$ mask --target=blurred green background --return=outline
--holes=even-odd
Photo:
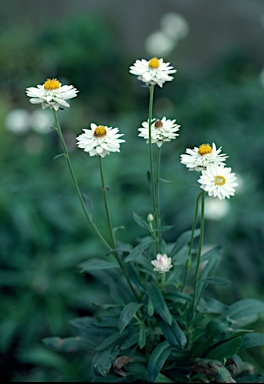
[[[207,200],[205,246],[223,245],[224,255],[219,276],[230,279],[232,283],[216,291],[219,298],[229,303],[241,298],[255,297],[263,300],[264,268],[263,248],[264,230],[264,169],[263,165],[264,123],[264,52],[263,47],[264,23],[264,2],[260,0],[159,0],[104,0],[72,1],[10,0],[0,5],[0,168],[1,177],[0,200],[0,317],[0,377],[6,381],[85,381],[89,372],[78,357],[59,356],[43,347],[40,339],[50,336],[67,336],[70,332],[69,319],[93,313],[93,302],[107,301],[107,291],[89,276],[79,273],[78,264],[88,258],[103,254],[104,249],[90,231],[79,205],[64,158],[53,158],[62,152],[56,134],[51,128],[53,124],[52,112],[30,104],[24,88],[41,84],[49,77],[57,77],[63,84],[72,84],[80,90],[78,98],[71,101],[71,108],[58,113],[82,191],[92,200],[95,222],[106,233],[97,159],[90,157],[75,147],[76,136],[92,122],[119,127],[127,142],[122,145],[121,153],[105,157],[106,182],[112,187],[109,195],[114,227],[124,225],[125,229],[119,231],[119,239],[137,244],[137,238],[146,234],[133,222],[132,211],[145,217],[151,210],[146,174],[148,170],[148,153],[145,141],[137,137],[137,129],[147,117],[148,91],[128,70],[136,59],[162,57],[177,69],[174,81],[155,91],[154,116],[176,119],[181,126],[180,137],[162,148],[162,178],[171,180],[171,184],[163,184],[161,190],[163,221],[175,227],[164,235],[169,242],[191,227],[197,193],[196,176],[179,163],[180,155],[186,148],[214,142],[229,156],[227,163],[237,175],[239,183],[236,196],[229,201]],[[263,354],[252,350],[252,355],[262,364]],[[256,330],[264,332],[261,318]]]

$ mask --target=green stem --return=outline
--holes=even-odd
[[[161,147],[158,147],[158,155],[157,166],[156,185],[156,218],[157,216],[156,224],[158,243],[158,252],[160,252],[161,236],[160,227],[161,223],[160,212],[160,187],[159,189],[160,183],[159,184],[160,179],[160,175],[161,155]]]
[[[100,172],[102,187],[104,202],[107,219],[109,230],[111,241],[112,248],[114,249],[116,248],[114,235],[113,232],[113,228],[112,226],[110,213],[108,203],[106,192],[106,186],[104,180],[103,164],[101,156],[98,156],[99,160]]]
[[[152,202],[154,215],[156,226],[156,230],[158,231],[158,221],[159,221],[157,209],[156,199],[156,195],[154,179],[153,166],[153,159],[152,140],[151,129],[152,121],[153,109],[154,89],[155,85],[151,84],[149,88],[150,92],[149,103],[148,126],[149,140],[149,148],[150,166],[150,170],[151,190]],[[156,239],[156,252],[159,253],[159,239],[158,232],[157,232],[155,237]]]
[[[101,156],[98,156],[99,158],[100,173],[102,186],[103,195],[105,208],[109,229],[111,240],[111,244],[113,249],[116,249],[116,243],[114,235],[113,230],[110,213],[109,208],[105,183],[104,178],[103,164]],[[129,276],[121,258],[120,257],[117,252],[113,252],[113,254],[122,270],[125,277],[129,286],[135,297],[137,301],[139,301],[139,297],[132,284],[131,283]]]
[[[186,263],[184,279],[183,281],[182,290],[184,289],[187,283],[189,270],[191,266],[191,255],[193,247],[194,237],[194,235],[196,227],[198,213],[199,205],[199,200],[202,194],[202,192],[200,192],[196,200],[195,212],[194,217],[192,228],[191,238],[189,247],[188,256]]]
[[[194,289],[193,295],[192,312],[192,324],[194,320],[196,308],[198,304],[197,299],[197,291],[199,280],[199,276],[201,260],[201,256],[203,243],[204,233],[204,214],[205,194],[203,190],[201,193],[202,200],[201,201],[201,216],[200,233],[199,246],[197,254],[197,261],[195,274]]]
[[[91,227],[95,233],[101,240],[108,249],[111,249],[111,247],[104,238],[91,218],[85,204],[77,181],[73,169],[70,159],[66,144],[65,143],[61,128],[59,122],[57,112],[53,109],[56,125],[56,129],[60,139],[63,149],[66,160],[70,171],[74,186],[80,201],[82,208],[89,223]]]

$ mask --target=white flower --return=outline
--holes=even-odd
[[[223,217],[227,215],[230,209],[230,202],[227,200],[223,200],[221,201],[217,198],[207,196],[205,200],[205,217],[208,219],[215,221],[222,219]]]
[[[212,146],[208,144],[203,144],[198,147],[194,147],[193,149],[187,148],[186,151],[187,154],[181,154],[181,163],[185,165],[191,171],[195,170],[196,171],[201,171],[207,168],[208,164],[219,164],[226,161],[225,160],[229,157],[224,154],[220,154],[221,146],[218,150],[213,142]]]
[[[151,127],[151,139],[152,143],[156,143],[158,147],[161,147],[164,142],[168,142],[180,135],[179,134],[175,132],[179,131],[179,129],[180,125],[176,124],[176,120],[171,120],[164,117],[161,120],[155,119],[152,120]],[[139,134],[138,136],[142,137],[147,140],[147,144],[149,141],[149,121],[146,121],[142,123],[142,127],[138,129],[140,133]]]
[[[23,134],[27,132],[29,130],[30,126],[30,113],[23,109],[14,109],[7,114],[5,122],[6,128],[11,132],[15,134]]]
[[[142,81],[147,85],[159,85],[161,88],[165,82],[173,80],[173,77],[169,75],[176,72],[176,71],[169,63],[165,63],[162,58],[160,59],[155,57],[148,61],[144,59],[140,60],[136,60],[136,62],[130,68],[130,73],[136,75],[140,81]]]
[[[156,271],[161,273],[168,272],[173,266],[171,262],[171,258],[168,257],[167,254],[157,254],[156,259],[151,261],[151,262],[154,267],[154,271]]]
[[[31,104],[42,104],[42,108],[44,109],[49,107],[57,111],[61,107],[67,107],[71,106],[64,100],[67,100],[76,97],[78,92],[79,92],[76,88],[71,85],[62,85],[58,80],[53,78],[54,79],[49,79],[42,85],[38,85],[36,89],[36,87],[30,87],[26,89],[27,96],[29,96]]]
[[[91,156],[100,155],[98,156],[104,157],[111,152],[120,152],[120,143],[125,142],[125,140],[118,138],[124,135],[119,133],[118,128],[114,128],[100,125],[100,127],[93,123],[90,124],[91,129],[83,129],[84,133],[77,137],[77,142],[78,140],[77,146],[82,149],[86,152]]]
[[[231,168],[227,168],[224,164],[209,164],[206,170],[203,170],[199,180],[198,181],[201,185],[200,187],[207,192],[209,196],[217,197],[221,200],[233,196],[235,192],[235,188],[238,184],[236,181],[236,177],[234,173],[231,173]]]

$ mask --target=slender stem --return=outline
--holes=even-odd
[[[159,220],[157,211],[156,196],[153,168],[153,159],[152,140],[151,129],[152,121],[153,109],[154,89],[155,85],[151,84],[149,88],[150,92],[149,103],[148,127],[149,139],[149,146],[150,168],[151,189],[152,201],[154,215],[156,226],[156,230],[158,230],[158,222]],[[159,245],[158,232],[156,235],[156,252],[159,253]]]
[[[70,159],[67,147],[65,143],[61,128],[59,122],[57,112],[53,109],[56,125],[56,129],[60,139],[63,149],[64,153],[71,175],[73,182],[75,188],[81,204],[82,208],[89,223],[93,230],[96,234],[101,240],[108,249],[111,249],[111,247],[104,238],[93,221],[92,220],[84,202],[78,183],[76,179],[75,175]]]
[[[116,248],[114,235],[113,234],[113,230],[110,213],[108,203],[106,191],[106,186],[104,180],[103,164],[101,156],[98,156],[99,160],[100,172],[102,187],[104,202],[107,219],[111,240],[111,242],[112,248]]]
[[[116,243],[114,235],[113,230],[111,219],[108,202],[105,183],[104,178],[103,164],[101,156],[98,156],[99,158],[100,173],[102,186],[103,195],[105,208],[109,229],[111,240],[111,244],[113,249],[116,249]],[[138,301],[139,301],[139,297],[130,280],[129,276],[121,258],[120,257],[117,252],[113,252],[113,254],[122,270],[125,277],[130,288],[134,295],[137,300]]]
[[[159,184],[160,178],[160,174],[161,156],[161,147],[158,147],[158,155],[157,166],[156,185],[156,218],[157,216],[156,224],[158,243],[158,251],[160,252],[161,235],[160,228],[161,223],[160,212],[160,189],[159,191],[160,182]]]
[[[192,312],[192,322],[194,321],[196,308],[198,304],[197,299],[197,291],[199,280],[199,273],[201,261],[201,256],[203,243],[204,233],[204,213],[205,195],[204,191],[202,191],[201,196],[202,197],[201,204],[201,216],[200,233],[199,246],[197,254],[197,261],[195,274],[194,289],[193,295]]]
[[[200,192],[196,200],[195,212],[194,217],[192,228],[191,238],[189,248],[187,262],[186,260],[185,273],[182,287],[182,291],[184,289],[187,283],[189,270],[191,265],[191,255],[193,247],[194,238],[194,234],[196,227],[198,213],[199,205],[199,200],[202,194],[202,192]]]

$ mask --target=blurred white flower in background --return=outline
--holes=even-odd
[[[189,26],[185,18],[179,14],[174,12],[169,12],[161,18],[160,26],[161,26],[160,30],[155,31],[148,36],[145,42],[145,48],[147,53],[152,56],[161,56],[165,57],[169,55],[177,45],[179,41],[187,36],[189,32]]]
[[[148,54],[154,56],[163,56],[163,57],[167,56],[171,53],[175,46],[175,42],[162,31],[158,31],[154,32],[148,36],[145,42],[145,48]]]
[[[208,219],[212,220],[217,221],[221,219],[228,214],[228,213],[230,209],[230,204],[229,200],[219,200],[218,198],[210,197],[206,197],[205,200],[205,217]]]
[[[164,15],[161,20],[161,27],[163,32],[169,37],[174,40],[179,40],[184,38],[188,35],[189,31],[189,27],[187,22],[185,18],[183,18],[180,14],[172,12],[171,12]]]
[[[9,112],[6,117],[5,122],[6,129],[13,133],[18,135],[26,133],[30,128],[30,123],[31,117],[29,112],[23,109],[14,109]]]
[[[31,114],[30,119],[30,125],[32,129],[39,133],[43,134],[48,133],[51,131],[52,123],[53,125],[54,120],[52,115],[47,113],[43,110],[36,110]]]

